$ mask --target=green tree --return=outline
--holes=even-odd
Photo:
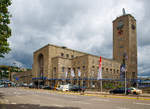
[[[8,10],[8,6],[12,5],[11,4],[11,0],[0,0],[0,57],[4,57],[4,54],[7,54],[11,49],[9,48],[9,44],[7,40],[11,35],[11,30],[9,26],[10,22],[10,18],[11,16]]]

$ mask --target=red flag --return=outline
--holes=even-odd
[[[100,80],[98,79],[102,79],[102,71],[101,67],[102,65],[101,64],[102,60],[100,55],[99,66],[98,75],[97,79]]]
[[[100,61],[99,66],[99,70],[101,67],[101,63],[102,59],[101,61],[101,55],[100,58],[99,63]]]

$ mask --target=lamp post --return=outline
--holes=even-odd
[[[127,73],[126,75],[127,71],[127,67],[126,64],[127,56],[125,52],[123,55],[123,63],[124,67],[125,79],[125,96],[127,93],[126,94],[127,83]]]

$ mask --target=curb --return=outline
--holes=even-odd
[[[150,98],[143,98],[146,96],[138,96],[132,97],[130,96],[116,95],[100,94],[96,94],[86,93],[87,92],[83,93],[77,92],[79,93],[75,92],[71,92],[65,91],[66,92],[60,91],[58,91],[54,90],[56,91],[52,90],[47,90],[39,89],[41,90],[37,89],[33,89],[25,88],[20,88],[26,90],[30,90],[38,92],[43,91],[41,92],[46,92],[44,91],[51,93],[55,93],[53,92],[60,94],[74,95],[85,96],[93,96],[97,97],[110,98],[115,98],[124,99],[128,99],[143,100],[150,100]],[[148,95],[147,97],[149,97]]]

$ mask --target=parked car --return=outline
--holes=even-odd
[[[81,88],[79,86],[75,85],[71,88],[71,91],[81,91]]]
[[[109,91],[111,95],[112,94],[124,94],[125,92],[125,88],[117,88]],[[129,94],[130,92],[130,91],[127,87],[126,89],[126,94]]]
[[[35,88],[32,82],[31,84],[30,82],[29,87],[30,88]]]
[[[56,90],[61,91],[63,90],[63,85],[58,85],[60,86],[56,87]]]
[[[28,87],[28,85],[29,84],[25,83],[21,85],[24,87]]]
[[[0,88],[3,88],[4,86],[4,84],[0,84]]]
[[[129,89],[129,93],[132,94],[136,94],[137,95],[142,94],[142,90],[132,87],[129,87],[131,88],[127,88]]]
[[[39,85],[39,88],[42,89],[44,88],[44,85]]]
[[[87,89],[85,88],[87,87],[83,86],[74,85],[71,89],[71,91],[81,91],[83,92]]]
[[[52,90],[53,88],[54,87],[47,86],[43,86],[43,89]]]

